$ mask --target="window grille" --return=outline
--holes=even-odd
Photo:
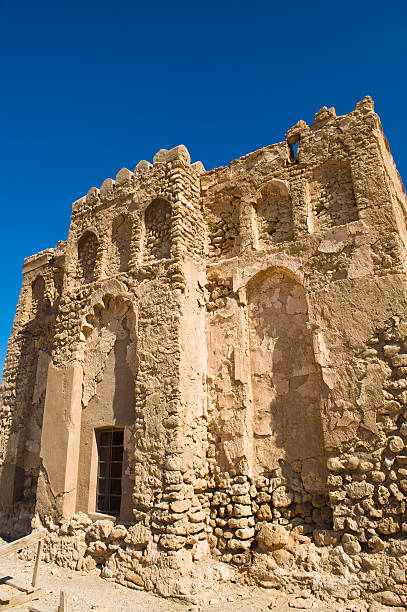
[[[122,490],[123,441],[124,437],[123,429],[104,429],[96,430],[96,436],[98,451],[98,468],[97,491],[97,511],[116,515],[120,515],[120,510]]]

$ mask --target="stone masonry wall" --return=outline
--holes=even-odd
[[[33,526],[47,528],[46,557],[75,569],[96,569],[125,585],[192,600],[224,572],[235,579],[267,586],[305,585],[323,598],[348,599],[362,595],[384,603],[407,604],[403,558],[407,553],[407,373],[406,196],[370,98],[363,99],[350,114],[337,118],[334,109],[321,108],[310,127],[301,120],[286,133],[286,141],[266,147],[207,173],[200,162],[192,164],[185,146],[157,152],[152,164],[141,160],[133,172],[125,169],[74,203],[67,242],[26,260],[22,287],[4,372],[0,413],[0,533],[17,536]],[[96,449],[92,427],[125,427],[122,515],[112,518],[95,512]],[[61,459],[52,463],[52,444],[57,440]]]

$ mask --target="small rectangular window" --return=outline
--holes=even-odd
[[[123,429],[104,429],[96,430],[96,437],[98,452],[98,475],[97,498],[97,511],[115,515],[119,515],[121,502],[122,488],[123,439],[124,435]]]

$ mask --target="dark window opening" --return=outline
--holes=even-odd
[[[299,150],[300,135],[298,134],[294,136],[293,136],[288,139],[287,138],[287,143],[289,151],[289,159],[291,163],[297,162]]]
[[[101,429],[96,431],[96,436],[98,452],[98,470],[97,493],[97,511],[115,515],[119,515],[121,502],[122,488],[123,441],[124,435],[123,429]]]
[[[298,153],[298,141],[291,146],[291,161],[295,161],[297,157]]]

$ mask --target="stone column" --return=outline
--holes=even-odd
[[[242,252],[248,249],[258,249],[258,235],[256,217],[256,212],[254,202],[248,199],[242,198],[240,201],[240,249]]]
[[[290,192],[292,203],[292,208],[294,232],[294,239],[296,240],[300,239],[313,231],[313,222],[310,198],[309,190],[307,182],[301,176],[290,182]]]

